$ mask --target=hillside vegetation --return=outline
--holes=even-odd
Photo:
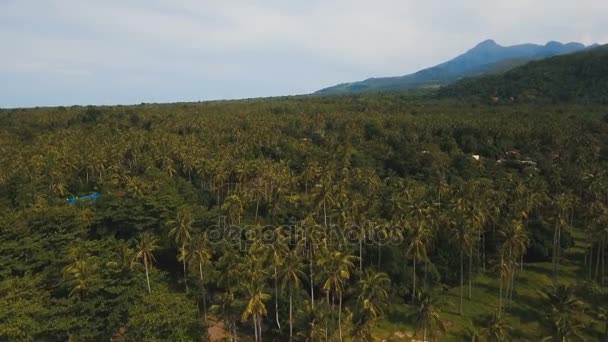
[[[561,56],[552,57],[544,60],[531,62],[502,74],[481,77],[464,80],[441,89],[438,94],[443,97],[473,97],[492,102],[528,102],[532,101],[541,102],[565,102],[608,103],[608,46],[602,46],[587,51]]]

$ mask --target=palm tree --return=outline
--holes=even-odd
[[[287,286],[289,290],[289,318],[290,342],[293,337],[293,297],[294,289],[299,288],[301,281],[305,276],[303,269],[303,265],[301,262],[300,251],[296,250],[293,250],[288,253],[280,266],[279,277],[281,280],[281,286],[284,290]]]
[[[97,267],[93,257],[92,257],[87,254],[82,254],[83,251],[79,249],[79,255],[75,255],[72,263],[65,267],[63,271],[64,278],[68,278],[73,285],[69,293],[70,297],[77,293],[81,295],[88,289],[93,276]]]
[[[191,246],[191,250],[189,254],[191,255],[190,262],[198,267],[199,274],[200,280],[200,285],[202,290],[204,319],[207,320],[207,313],[206,298],[205,283],[204,274],[203,270],[207,268],[211,263],[211,251],[206,233],[203,233],[196,238]]]
[[[359,282],[360,292],[357,300],[368,317],[373,321],[380,317],[383,313],[382,307],[387,304],[388,298],[388,289],[390,285],[390,280],[386,274],[381,272],[366,271]]]
[[[493,313],[482,318],[480,322],[481,326],[479,330],[478,336],[485,338],[486,341],[510,341],[511,339],[510,332],[511,330],[504,318],[497,313]]]
[[[430,231],[427,224],[428,208],[415,205],[413,205],[409,215],[414,224],[409,225],[409,227],[407,234],[408,245],[406,250],[407,256],[413,260],[413,271],[412,273],[413,277],[412,300],[414,302],[416,291],[416,266],[418,259],[426,262],[427,258],[426,244]]]
[[[168,226],[172,227],[169,232],[169,236],[174,236],[176,244],[180,245],[180,254],[178,259],[182,261],[183,266],[184,280],[186,291],[188,291],[187,276],[186,265],[188,257],[188,252],[186,248],[191,239],[192,227],[194,221],[191,214],[190,210],[186,208],[183,208],[178,211],[176,219],[168,222]]]
[[[584,303],[574,296],[574,288],[562,285],[558,285],[546,292],[546,296],[549,307],[547,311],[546,316],[551,326],[552,335],[546,338],[556,342],[568,341],[572,338],[582,338],[581,335],[582,324],[579,319]]]
[[[498,232],[504,240],[501,249],[506,255],[506,261],[503,256],[503,262],[507,262],[510,271],[508,272],[510,281],[508,281],[511,285],[507,287],[507,297],[511,303],[514,284],[515,265],[517,260],[525,254],[529,241],[527,234],[520,220],[512,220],[510,225],[506,226]]]
[[[426,341],[428,331],[430,331],[432,337],[437,330],[444,332],[447,330],[445,324],[441,318],[439,310],[437,309],[438,303],[435,298],[431,296],[430,292],[426,291],[421,291],[416,294],[414,305],[414,312],[413,314],[416,328],[415,333],[417,333],[421,328],[423,331],[423,341]]]
[[[240,199],[237,195],[232,195],[227,198],[221,208],[225,211],[231,225],[235,225],[240,224],[241,216],[243,212],[243,207],[242,203]]]
[[[149,267],[155,260],[153,253],[157,249],[157,245],[158,239],[154,236],[148,233],[145,233],[141,235],[139,240],[136,244],[136,252],[131,262],[132,266],[137,260],[141,260],[144,266],[146,275],[147,284],[148,292],[151,293],[151,290],[149,276]]]
[[[323,261],[325,268],[325,279],[323,288],[326,292],[328,300],[331,292],[332,295],[332,304],[335,295],[339,295],[339,301],[338,322],[340,341],[342,341],[341,312],[342,312],[342,298],[344,282],[350,278],[351,271],[353,270],[356,257],[337,251],[335,251],[328,254]]]
[[[388,289],[390,285],[390,280],[385,273],[366,271],[362,275],[359,284],[359,294],[357,298],[357,307],[353,315],[353,330],[351,335],[355,340],[362,341],[372,341],[371,330],[371,326],[376,320],[382,316],[383,312],[383,308],[388,302]]]
[[[452,214],[455,217],[449,219],[451,224],[450,232],[452,241],[456,244],[459,250],[460,270],[460,299],[459,312],[462,316],[463,310],[463,301],[464,279],[464,254],[472,249],[473,241],[472,242],[471,232],[468,227],[465,216],[467,209],[463,199],[459,198],[456,202]]]
[[[241,319],[245,321],[250,317],[252,317],[255,334],[255,341],[262,341],[262,334],[261,325],[262,317],[267,315],[267,310],[265,302],[272,297],[268,294],[264,293],[261,284],[250,284],[247,286],[248,300],[245,309],[242,314]]]
[[[557,215],[555,217],[555,224],[553,240],[552,260],[553,280],[553,285],[557,287],[558,278],[561,244],[561,232],[562,228],[567,224],[567,208],[569,201],[567,194],[562,193],[558,195],[554,202],[555,210],[557,211]]]

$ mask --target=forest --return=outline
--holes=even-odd
[[[498,73],[475,78],[469,78],[439,90],[439,96],[445,98],[457,96],[465,98],[475,97],[491,103],[496,102],[539,102],[555,104],[566,102],[595,103],[608,104],[608,98],[606,90],[608,88],[608,45],[603,45],[570,54],[556,56],[528,63],[504,73]]]
[[[608,339],[608,278],[605,255],[608,239],[608,107],[597,103],[508,103],[397,94],[373,94],[334,97],[310,96],[250,100],[95,107],[62,107],[0,110],[0,341],[275,341],[599,341]]]

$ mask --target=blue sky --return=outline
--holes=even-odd
[[[441,0],[381,0],[369,1],[347,0],[271,0],[257,1],[223,0],[0,0],[0,107],[88,104],[125,104],[145,102],[171,102],[287,95],[308,93],[333,84],[379,76],[403,75],[444,61],[467,50],[484,39],[491,38],[504,46],[526,42],[543,43],[551,40],[607,43],[608,39],[608,0],[557,1],[553,0],[477,0],[463,1]]]

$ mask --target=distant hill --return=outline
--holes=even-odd
[[[433,67],[421,70],[415,73],[398,77],[371,78],[363,81],[349,83],[345,83],[319,90],[314,94],[342,94],[372,91],[400,90],[418,88],[432,88],[451,83],[467,77],[472,77],[487,74],[503,72],[532,60],[579,51],[587,47],[581,43],[570,43],[564,44],[552,41],[544,45],[528,44],[509,46],[502,46],[491,40],[487,40],[480,43],[465,53],[451,60]]]
[[[608,103],[608,44],[576,53],[560,56],[556,56],[542,60],[530,62],[499,75],[490,75],[472,79],[467,79],[445,87],[441,88],[438,93],[440,97],[476,97],[494,102],[546,100],[554,101],[587,101]]]

